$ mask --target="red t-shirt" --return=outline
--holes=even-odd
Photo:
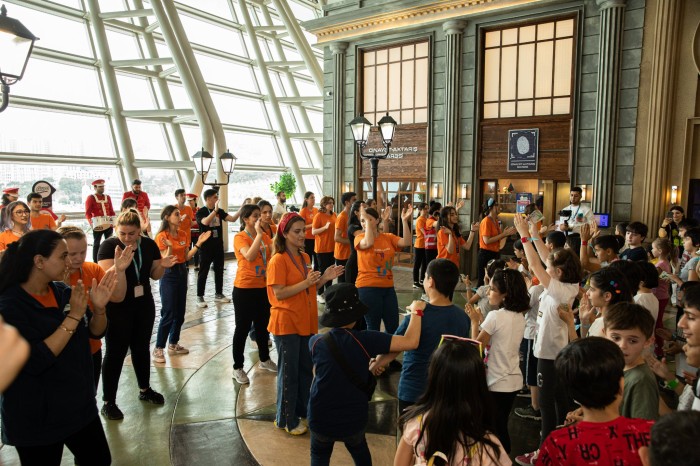
[[[642,419],[631,419],[620,416],[614,420],[600,423],[582,422],[566,427],[551,432],[542,445],[536,462],[537,466],[593,465],[600,466],[633,466],[642,464],[637,450],[643,446],[648,446],[650,441],[650,430],[654,421]]]

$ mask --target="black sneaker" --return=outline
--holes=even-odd
[[[524,419],[529,419],[537,421],[541,421],[541,414],[540,410],[536,410],[530,405],[526,406],[528,407],[517,408],[516,407],[514,411],[517,416]]]
[[[422,288],[422,285],[418,282],[414,282],[413,284],[413,288],[418,289]]]
[[[101,414],[110,420],[121,420],[125,417],[122,412],[114,402],[105,402],[101,410]]]
[[[164,404],[164,397],[160,394],[154,391],[149,387],[146,391],[140,392],[139,396],[139,400],[148,402],[153,404],[162,405]]]

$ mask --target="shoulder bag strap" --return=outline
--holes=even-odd
[[[346,375],[357,388],[371,397],[375,387],[375,384],[369,384],[368,379],[364,380],[354,371],[352,369],[340,350],[335,339],[329,331],[322,338],[326,343],[331,353],[336,361],[341,367]]]

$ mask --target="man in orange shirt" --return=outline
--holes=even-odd
[[[191,225],[194,218],[194,213],[191,207],[185,203],[187,196],[184,189],[177,189],[175,192],[175,197],[177,201],[176,205],[180,213],[181,222],[180,225],[180,230],[186,233],[188,243],[192,243],[191,230]]]
[[[348,224],[350,209],[352,205],[356,200],[356,192],[348,192],[341,195],[341,202],[343,209],[336,217],[334,239],[335,243],[334,250],[334,256],[336,265],[345,266],[350,255],[351,249],[350,241],[348,238]],[[345,275],[338,276],[338,283],[345,283]]]
[[[40,194],[32,192],[27,197],[27,203],[30,209],[30,221],[32,230],[45,229],[55,230],[60,227],[63,222],[66,218],[65,214],[61,215],[61,216],[56,223],[50,213],[42,210],[42,197]]]

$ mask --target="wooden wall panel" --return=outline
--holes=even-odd
[[[401,125],[396,128],[393,142],[387,159],[380,160],[378,169],[379,177],[384,180],[400,181],[417,180],[425,182],[427,178],[427,156],[428,126],[424,123],[419,124]],[[372,147],[382,153],[383,149],[378,130],[372,130],[369,137],[368,146],[365,150],[366,154]],[[370,160],[361,160],[359,178],[363,180],[370,180]]]

